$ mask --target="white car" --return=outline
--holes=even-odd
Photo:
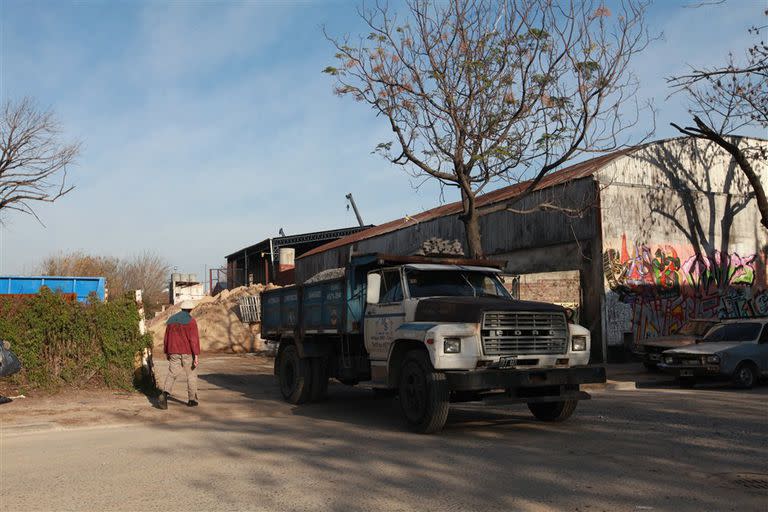
[[[698,379],[709,378],[730,378],[737,387],[748,389],[757,384],[761,377],[768,376],[768,318],[753,318],[749,319],[724,320],[721,324],[711,329],[698,343],[675,349],[665,351],[662,356],[662,362],[658,365],[661,370],[679,377],[681,385],[686,386],[693,385]]]

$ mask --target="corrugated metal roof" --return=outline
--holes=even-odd
[[[416,214],[385,223],[374,227],[336,240],[311,250],[296,259],[302,258],[386,234],[419,223],[462,212],[462,202],[458,201]],[[625,149],[584,161],[561,170],[546,175],[533,190],[540,190],[592,175],[599,170],[614,160],[638,149],[643,146],[639,146]],[[478,209],[511,199],[522,193],[531,182],[530,180],[492,191],[478,197],[476,202]]]
[[[371,225],[361,227],[357,226],[305,233],[293,235],[286,235],[278,237],[272,237],[237,251],[226,256],[228,260],[235,257],[239,257],[246,251],[253,253],[270,248],[270,241],[274,242],[275,249],[279,247],[299,243],[311,242],[325,239],[337,238],[345,233],[353,232],[357,232],[373,227]]]

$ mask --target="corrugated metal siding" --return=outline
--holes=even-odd
[[[524,248],[538,247],[589,239],[596,235],[595,210],[591,210],[583,217],[571,218],[561,212],[541,211],[530,213],[520,213],[501,211],[481,217],[481,229],[485,256],[504,253]],[[350,246],[358,254],[376,252],[407,255],[415,253],[428,238],[459,239],[466,250],[464,227],[456,214],[417,223],[413,222],[408,227],[299,258],[296,262],[296,272],[297,282],[302,282],[320,271],[343,266],[349,260]],[[520,201],[516,208],[520,210],[530,209],[543,201],[554,202],[565,208],[578,208],[593,201],[595,186],[592,178],[588,177],[537,192]]]

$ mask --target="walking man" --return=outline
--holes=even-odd
[[[198,330],[196,322],[190,313],[194,306],[194,301],[185,301],[180,304],[181,311],[168,319],[164,339],[164,351],[169,362],[169,372],[164,383],[163,390],[159,398],[159,407],[167,410],[167,399],[171,392],[177,378],[183,369],[187,379],[188,400],[187,405],[193,407],[198,405],[197,392],[197,368],[199,360],[200,347]]]

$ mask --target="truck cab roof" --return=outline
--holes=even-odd
[[[502,269],[506,266],[506,262],[497,260],[479,259],[474,259],[450,256],[406,256],[377,253],[361,254],[353,256],[351,260],[351,266],[370,266],[421,265],[421,264],[438,266],[444,269],[448,265],[467,267],[482,267],[486,269]]]
[[[478,266],[458,265],[452,264],[448,265],[444,264],[423,264],[412,263],[404,265],[405,268],[410,269],[426,271],[444,271],[448,270],[463,271],[470,271],[485,272],[500,273],[501,269],[494,267]]]

